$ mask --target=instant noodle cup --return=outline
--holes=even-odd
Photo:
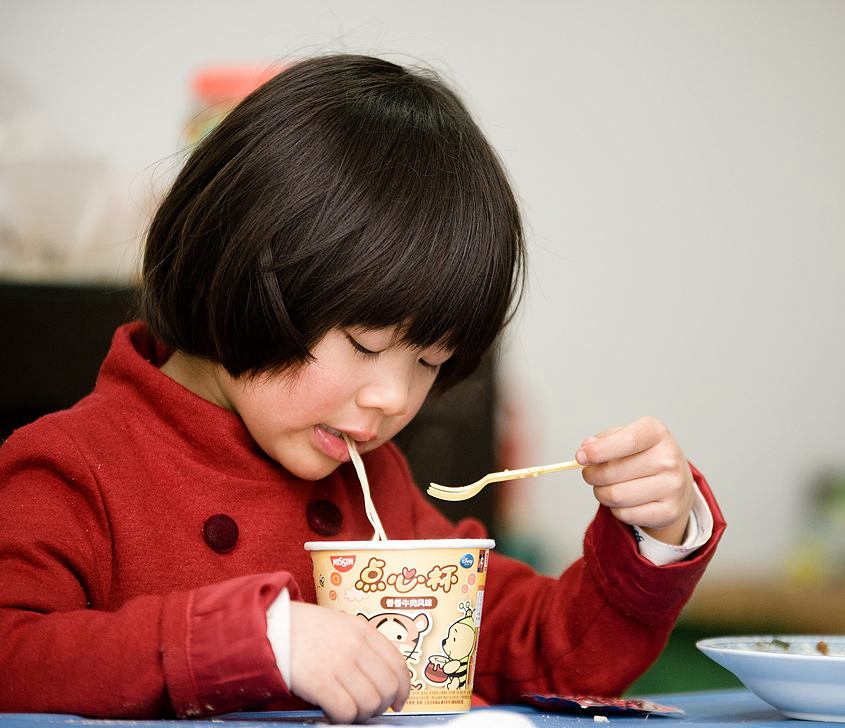
[[[411,692],[401,712],[405,714],[455,713],[469,711],[489,552],[495,545],[493,540],[471,539],[443,539],[439,540],[411,540],[308,542],[304,546],[311,554],[318,605],[348,613],[366,621],[391,641],[404,657],[410,674]]]

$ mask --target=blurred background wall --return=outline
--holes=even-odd
[[[838,578],[845,562],[840,528],[831,526],[845,455],[845,3],[836,0],[643,2],[347,1],[145,0],[141,2],[6,0],[0,6],[0,151],[8,162],[25,150],[57,149],[100,166],[110,219],[79,228],[76,258],[64,262],[66,275],[129,276],[134,265],[145,206],[180,164],[186,126],[197,110],[188,82],[199,67],[222,63],[272,63],[329,51],[365,52],[435,68],[461,93],[505,161],[522,202],[530,247],[529,293],[505,343],[500,371],[508,447],[528,464],[569,459],[584,436],[649,413],[664,420],[715,489],[731,526],[706,580]],[[535,545],[542,568],[556,571],[574,558],[596,504],[578,476],[563,473],[520,486],[513,527]],[[4,275],[15,275],[16,264],[7,250]],[[49,201],[46,215],[61,221],[58,203]],[[19,207],[6,195],[9,220]]]

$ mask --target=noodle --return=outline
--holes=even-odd
[[[353,441],[346,433],[342,433],[352,462],[357,473],[361,486],[364,498],[365,512],[374,530],[373,541],[386,541],[388,540],[378,515],[371,496],[368,480],[363,462],[355,446]]]

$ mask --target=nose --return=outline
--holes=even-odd
[[[379,370],[376,376],[360,388],[357,399],[359,406],[365,409],[378,409],[386,416],[402,416],[408,411],[411,393],[412,377],[405,366],[390,366]]]

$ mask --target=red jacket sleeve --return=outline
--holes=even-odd
[[[193,716],[263,704],[288,695],[266,635],[266,608],[284,586],[298,599],[299,589],[287,572],[245,576],[170,594],[137,596],[120,605],[107,605],[113,558],[107,511],[93,487],[87,465],[65,442],[50,443],[50,454],[24,435],[11,438],[0,451],[0,703],[0,712],[57,712],[104,717]]]
[[[708,542],[682,562],[658,567],[639,554],[632,529],[614,518],[608,509],[600,507],[584,538],[584,554],[558,578],[541,576],[522,563],[491,551],[473,691],[490,703],[518,703],[522,694],[587,694],[618,696],[659,656],[680,612],[708,564],[726,525],[704,477],[691,465],[693,475],[714,516],[714,532]],[[418,504],[420,532],[430,536],[482,537],[485,531],[479,522],[467,518],[454,528],[422,498]]]

